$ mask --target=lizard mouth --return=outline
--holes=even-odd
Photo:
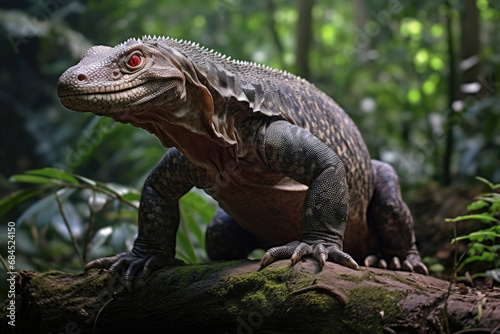
[[[58,95],[63,105],[68,108],[77,111],[93,111],[109,109],[114,109],[118,107],[124,107],[137,105],[153,99],[164,93],[168,90],[169,85],[164,82],[166,80],[154,80],[152,81],[146,81],[134,86],[122,85],[115,87],[104,87],[97,91],[90,92],[82,90],[72,89],[65,90],[62,86],[58,91]]]

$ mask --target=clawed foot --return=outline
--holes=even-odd
[[[96,268],[105,269],[109,270],[111,279],[114,279],[114,276],[123,273],[125,280],[127,289],[131,292],[134,279],[139,272],[143,271],[143,277],[146,278],[154,271],[171,265],[183,264],[183,261],[161,254],[149,254],[145,251],[133,250],[130,252],[126,252],[118,254],[114,256],[97,259],[88,263],[84,269],[85,271]]]
[[[408,254],[402,264],[398,257],[393,257],[389,260],[389,264],[384,258],[379,258],[374,255],[367,256],[364,261],[365,267],[374,267],[384,269],[397,270],[401,270],[411,272],[416,272],[425,275],[429,275],[428,269],[422,261],[418,254]]]
[[[297,241],[293,241],[283,246],[275,247],[268,250],[261,260],[261,266],[264,267],[277,260],[282,259],[291,258],[292,265],[296,264],[299,261],[305,256],[312,255],[320,264],[322,268],[327,260],[334,262],[353,269],[359,269],[358,265],[350,255],[340,250],[336,244],[330,243],[317,243],[313,245],[310,245],[304,242]]]

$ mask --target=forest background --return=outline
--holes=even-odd
[[[269,0],[148,1],[144,0],[120,1],[21,0],[14,2],[2,1],[0,7],[0,199],[4,198],[1,222],[0,245],[7,245],[7,222],[16,221],[16,268],[43,271],[54,269],[72,272],[82,271],[82,252],[85,261],[126,250],[131,246],[137,231],[135,206],[146,175],[166,151],[155,137],[143,130],[92,115],[69,111],[60,104],[56,94],[57,79],[63,71],[75,64],[89,47],[100,44],[113,46],[131,37],[159,35],[194,41],[236,59],[252,61],[288,71],[306,78],[333,98],[348,112],[360,129],[373,157],[393,164],[399,174],[404,197],[417,214],[415,222],[421,250],[433,274],[438,275],[451,266],[447,257],[436,253],[446,250],[453,235],[451,226],[440,219],[429,231],[422,204],[428,217],[447,200],[479,185],[474,176],[481,176],[495,183],[500,183],[500,104],[498,71],[500,67],[500,3],[490,0],[439,1],[381,0],[303,0],[299,1]],[[182,220],[178,238],[178,256],[190,264],[205,260],[203,233],[215,207],[215,202],[196,189],[181,201]],[[46,190],[12,202],[16,195],[25,194],[37,183],[18,174],[46,167],[54,168],[85,177],[78,180],[79,188],[37,182]],[[91,188],[94,179],[119,195],[112,197]],[[438,231],[445,242],[436,246],[431,236]],[[6,283],[6,274],[1,270],[0,281]],[[124,194],[132,206],[119,199]]]

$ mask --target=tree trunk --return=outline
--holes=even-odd
[[[447,299],[448,282],[419,274],[366,268],[356,271],[328,262],[321,271],[316,261],[308,259],[293,266],[283,259],[261,270],[259,263],[247,260],[182,266],[163,269],[154,273],[146,281],[139,279],[134,284],[134,291],[129,293],[120,278],[112,287],[104,271],[92,271],[83,275],[52,272],[41,274],[31,271],[21,271],[16,278],[16,304],[15,327],[17,333],[275,333],[410,333],[439,333],[444,319],[449,322],[452,332],[470,327],[495,328],[500,322],[500,289],[463,294],[453,291]],[[0,314],[0,331],[5,334],[14,332],[5,313],[7,307],[2,307]],[[443,315],[443,307],[448,299],[448,315]]]
[[[297,74],[305,79],[309,79],[310,72],[309,65],[309,53],[311,45],[312,33],[312,11],[314,4],[314,0],[299,0],[299,15],[297,29],[296,59],[297,69]]]
[[[462,71],[461,80],[463,84],[478,83],[480,72],[481,41],[480,34],[480,14],[475,0],[465,0],[464,3],[465,8],[461,14],[460,27],[461,25],[460,54],[461,61],[460,64],[460,70]],[[479,90],[474,92],[462,91],[462,95],[474,95],[479,92]]]
[[[443,158],[443,185],[447,185],[451,184],[451,163],[454,146],[454,133],[453,129],[454,123],[454,117],[453,104],[457,99],[457,81],[455,59],[454,42],[451,6],[450,1],[446,0],[445,2],[447,9],[447,13],[445,18],[446,22],[447,39],[448,49],[448,68],[449,72],[448,77],[448,109],[445,118],[446,125],[445,127],[446,135],[445,150]]]

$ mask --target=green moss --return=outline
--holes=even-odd
[[[219,271],[223,268],[243,261],[245,260],[239,260],[237,261],[225,261],[208,263],[188,265],[183,266],[175,267],[175,276],[172,277],[171,281],[168,282],[169,285],[175,285],[176,288],[181,288],[186,287],[194,283],[202,280],[206,280],[209,276]]]
[[[227,281],[216,285],[209,291],[219,297],[230,298],[234,296],[239,296],[243,295],[242,302],[246,303],[265,300],[271,291],[276,298],[283,297],[287,292],[286,282],[292,274],[290,267],[285,267],[277,269],[266,269],[230,277]],[[246,292],[251,291],[250,294]]]
[[[37,296],[49,297],[55,293],[64,295],[65,294],[69,294],[82,288],[89,284],[90,280],[82,279],[78,281],[68,279],[68,284],[65,284],[65,280],[69,277],[77,277],[81,275],[77,274],[73,274],[55,271],[51,271],[46,273],[40,274],[34,277],[30,280],[30,284],[34,287],[32,290],[37,292]],[[58,284],[53,284],[55,280]]]
[[[244,321],[249,327],[263,329],[261,325],[270,330],[278,329],[282,332],[316,332],[321,333],[342,332],[343,327],[342,318],[344,305],[331,295],[320,290],[310,290],[297,294],[293,292],[316,283],[319,284],[312,274],[304,277],[304,273],[295,273],[290,265],[276,269],[268,268],[254,272],[229,277],[226,281],[213,287],[210,292],[224,303],[223,306],[228,318],[239,319],[237,325]],[[306,323],[294,322],[293,327],[287,319],[304,317],[303,312],[307,312],[307,317],[311,320]]]
[[[348,294],[348,302],[344,311],[344,315],[343,319],[344,323],[350,332],[361,333],[381,333],[386,324],[393,323],[402,316],[402,312],[397,303],[404,297],[404,292],[398,291],[389,291],[380,287],[357,287],[350,290]]]
[[[359,277],[355,275],[351,275],[343,273],[342,272],[339,276],[343,278],[345,280],[357,283],[361,282],[361,277]]]
[[[374,272],[368,271],[367,271],[360,277],[360,281],[367,281],[367,280],[382,284],[384,284],[385,283],[381,280],[377,278],[377,274],[372,273]]]
[[[273,310],[275,305],[285,303],[296,286],[310,285],[314,281],[312,277],[303,278],[296,280],[299,276],[295,274],[290,266],[286,266],[278,269],[271,268],[267,268],[257,271],[230,277],[227,281],[218,284],[211,288],[210,292],[217,297],[226,301],[226,310],[233,315],[241,315],[259,309],[265,311]]]

